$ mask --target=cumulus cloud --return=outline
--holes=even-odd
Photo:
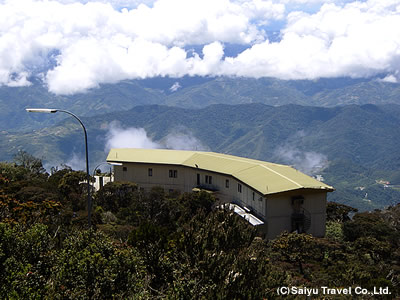
[[[311,79],[343,76],[364,77],[385,73],[386,81],[397,82],[400,68],[400,6],[397,0],[341,1],[337,0],[325,1],[316,0],[306,1],[315,8],[306,12],[300,10],[305,0],[173,0],[139,1],[117,0],[109,1],[97,0],[76,2],[72,0],[45,1],[33,0],[0,0],[0,84],[12,86],[28,85],[30,76],[43,78],[50,91],[57,94],[73,94],[97,87],[100,83],[113,83],[121,80],[160,76],[181,77],[186,75],[195,76],[221,76],[274,77],[285,79]],[[279,19],[284,24],[279,41],[273,42],[268,40],[266,31],[270,23]],[[248,49],[233,57],[227,57],[223,49],[226,43],[247,45]],[[200,45],[203,53],[192,53],[184,48],[191,45]]]
[[[257,19],[262,18],[264,23],[268,20],[283,18],[284,6],[271,1],[255,0],[242,1],[218,0],[169,0],[149,1],[149,5],[135,1],[85,1],[81,3],[73,1],[43,1],[27,0],[15,1],[8,0],[0,2],[0,84],[13,85],[28,84],[28,79],[32,74],[33,66],[52,53],[57,53],[53,58],[55,65],[43,74],[50,91],[59,94],[71,94],[95,87],[102,83],[110,83],[125,79],[165,76],[180,77],[188,74],[203,75],[216,73],[216,66],[221,60],[223,53],[220,43],[234,43],[245,44],[265,40],[265,35],[262,29],[257,28]],[[188,58],[184,45],[204,45],[204,60],[197,56]]]
[[[116,121],[114,121],[109,124],[106,136],[106,142],[105,151],[107,152],[112,148],[136,148],[155,149],[159,148],[179,150],[197,150],[199,151],[208,150],[209,148],[201,143],[195,136],[183,128],[171,132],[159,141],[153,141],[153,139],[148,136],[144,128],[124,128]]]
[[[229,58],[224,62],[225,72],[234,75],[262,77],[269,76],[285,79],[315,79],[321,77],[337,77],[341,76],[360,77],[366,77],[378,74],[382,72],[394,73],[400,68],[400,6],[393,5],[396,1],[378,1],[372,0],[367,2],[354,2],[341,7],[334,4],[324,4],[316,14],[308,14],[300,12],[293,12],[288,15],[288,24],[282,32],[282,40],[278,43],[263,42],[255,45],[234,58]]]
[[[143,128],[123,128],[115,121],[110,123],[106,137],[106,151],[108,151],[112,148],[147,148],[149,149],[160,148],[161,145],[155,142],[153,142],[151,138],[149,138],[146,132]]]

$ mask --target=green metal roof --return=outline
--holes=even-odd
[[[150,163],[159,164],[180,165],[230,175],[264,195],[272,194],[301,189],[313,189],[317,190],[334,191],[333,187],[325,184],[289,166],[223,154],[211,152],[192,151],[157,149],[117,148],[119,149],[111,149],[107,158],[107,162],[121,162]]]

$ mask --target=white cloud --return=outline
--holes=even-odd
[[[176,131],[169,134],[163,139],[163,144],[165,148],[179,150],[189,150],[202,151],[211,150],[199,140],[191,133],[190,132],[186,133],[184,129],[181,129],[181,131]]]
[[[326,156],[320,153],[312,151],[301,151],[295,148],[284,146],[286,147],[281,147],[276,150],[276,156],[285,163],[291,165],[295,168],[306,174],[313,175],[317,174],[321,171],[328,166],[328,160]]]
[[[282,40],[278,43],[271,43],[267,41],[258,44],[240,54],[235,58],[226,59],[222,73],[243,76],[270,76],[285,79],[313,79],[321,77],[335,77],[340,76],[365,77],[385,72],[393,72],[400,67],[400,8],[392,6],[393,1],[369,1],[365,3],[355,2],[342,7],[331,4],[323,5],[318,13],[312,15],[299,12],[289,13],[287,26],[282,32]]]
[[[312,0],[309,4],[315,5],[315,11],[306,13],[298,10],[303,4],[304,0],[282,0],[278,1],[262,0],[164,0],[140,2],[123,0],[105,1],[101,0],[81,3],[70,0],[48,1],[23,0],[15,1],[0,1],[0,85],[19,86],[29,84],[28,78],[33,74],[45,79],[50,91],[59,94],[72,94],[96,87],[102,83],[111,83],[126,79],[162,76],[180,77],[185,75],[216,76],[223,75],[257,77],[275,77],[285,79],[310,79],[341,76],[364,77],[385,73],[397,80],[400,68],[400,5],[398,0],[372,0],[361,2]],[[270,22],[275,20],[288,21],[281,32],[282,38],[278,43],[266,40],[265,30]],[[235,57],[225,57],[224,48],[225,43],[244,44],[250,47]],[[189,45],[203,45],[202,54],[189,55],[183,47]],[[44,74],[35,74],[39,70]]]
[[[124,128],[116,121],[114,121],[109,124],[106,136],[106,142],[105,151],[107,152],[112,148],[140,148],[151,149],[164,148],[178,150],[196,150],[200,151],[210,149],[200,142],[192,133],[188,132],[185,128],[181,128],[166,135],[164,138],[157,142],[150,138],[144,128]]]
[[[171,92],[175,92],[176,91],[180,88],[181,88],[181,86],[179,82],[175,82],[169,89]]]
[[[156,1],[154,0],[80,0],[79,2],[85,4],[91,2],[95,2],[107,4],[111,4],[115,9],[129,8],[128,9],[136,8],[138,5],[143,4],[150,6]],[[65,4],[69,4],[78,2],[77,1],[78,0],[58,0],[58,2]]]
[[[276,159],[290,165],[304,173],[311,175],[317,174],[324,169],[329,165],[328,157],[324,154],[313,151],[306,151],[299,149],[298,144],[300,140],[306,136],[306,133],[303,131],[298,131],[287,140],[287,142],[279,146],[275,150],[275,155]]]
[[[380,80],[384,82],[394,83],[398,83],[398,82],[397,78],[393,75],[389,75],[387,76]]]
[[[146,131],[142,128],[128,128],[124,129],[115,121],[110,123],[106,137],[106,146],[105,150],[106,152],[113,148],[143,148],[152,149],[159,148],[162,146],[157,143],[152,141],[152,139],[148,137]]]
[[[61,94],[71,94],[95,87],[100,83],[112,83],[122,79],[141,78],[155,76],[173,76],[177,77],[192,73],[212,74],[222,55],[218,53],[216,57],[207,54],[207,61],[203,63],[199,56],[188,58],[186,52],[182,47],[189,44],[212,45],[203,51],[220,43],[251,43],[264,40],[264,32],[253,23],[255,18],[278,19],[283,17],[284,7],[271,1],[253,0],[236,2],[227,0],[161,0],[153,2],[151,6],[135,1],[103,1],[78,3],[73,1],[42,1],[28,0],[12,1],[0,1],[0,84],[19,85],[25,83],[35,65],[56,50],[56,64],[43,76],[46,80],[50,91]],[[124,6],[134,7],[130,9],[119,9]]]
[[[205,46],[204,46],[202,51],[203,53],[203,59],[200,59],[198,55],[193,58],[188,60],[190,66],[188,71],[190,75],[199,75],[203,76],[213,74],[217,74],[221,72],[219,71],[221,60],[224,54],[223,47],[220,42],[214,42],[210,44]]]

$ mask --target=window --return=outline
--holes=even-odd
[[[197,185],[200,185],[200,174],[197,174]]]
[[[148,171],[148,176],[151,177],[152,177],[153,173],[153,169],[151,168],[149,168]]]
[[[177,173],[178,175],[177,170],[169,170],[169,177],[172,178],[177,178]]]
[[[241,193],[242,193],[242,185],[238,183],[238,192]]]
[[[123,171],[126,172],[127,171],[127,167],[123,167]]]
[[[205,178],[206,184],[212,184],[212,176],[208,175],[206,175]]]
[[[225,187],[228,188],[229,188],[229,179],[226,179],[225,183]]]
[[[252,195],[252,199],[254,202],[255,198],[255,193],[253,191]]]

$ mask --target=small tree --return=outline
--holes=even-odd
[[[30,154],[25,151],[18,151],[16,155],[15,153],[13,160],[17,166],[21,166],[26,169],[30,171],[31,173],[35,175],[43,174],[47,173],[43,166],[42,161],[41,159],[37,158]]]
[[[109,182],[101,189],[96,193],[95,197],[95,201],[96,205],[101,206],[104,211],[110,211],[115,214],[122,208],[126,208],[130,206],[134,201],[137,195],[137,191],[138,189],[136,184],[129,182]]]
[[[314,250],[313,243],[313,237],[308,234],[303,234],[283,232],[272,243],[272,250],[278,254],[286,261],[292,263],[297,264],[300,272],[303,275],[305,275],[304,271],[303,264],[311,255],[312,258],[312,251]]]
[[[328,201],[326,210],[327,212],[327,221],[345,222],[350,220],[350,216],[349,215],[350,213],[354,213],[358,211],[357,209],[346,205],[334,202],[329,202]]]
[[[84,182],[87,178],[86,172],[80,171],[73,171],[67,173],[63,176],[59,182],[58,188],[63,198],[63,203],[66,207],[71,206],[73,211],[84,210],[86,206],[86,200],[84,196],[86,195],[86,185]]]

